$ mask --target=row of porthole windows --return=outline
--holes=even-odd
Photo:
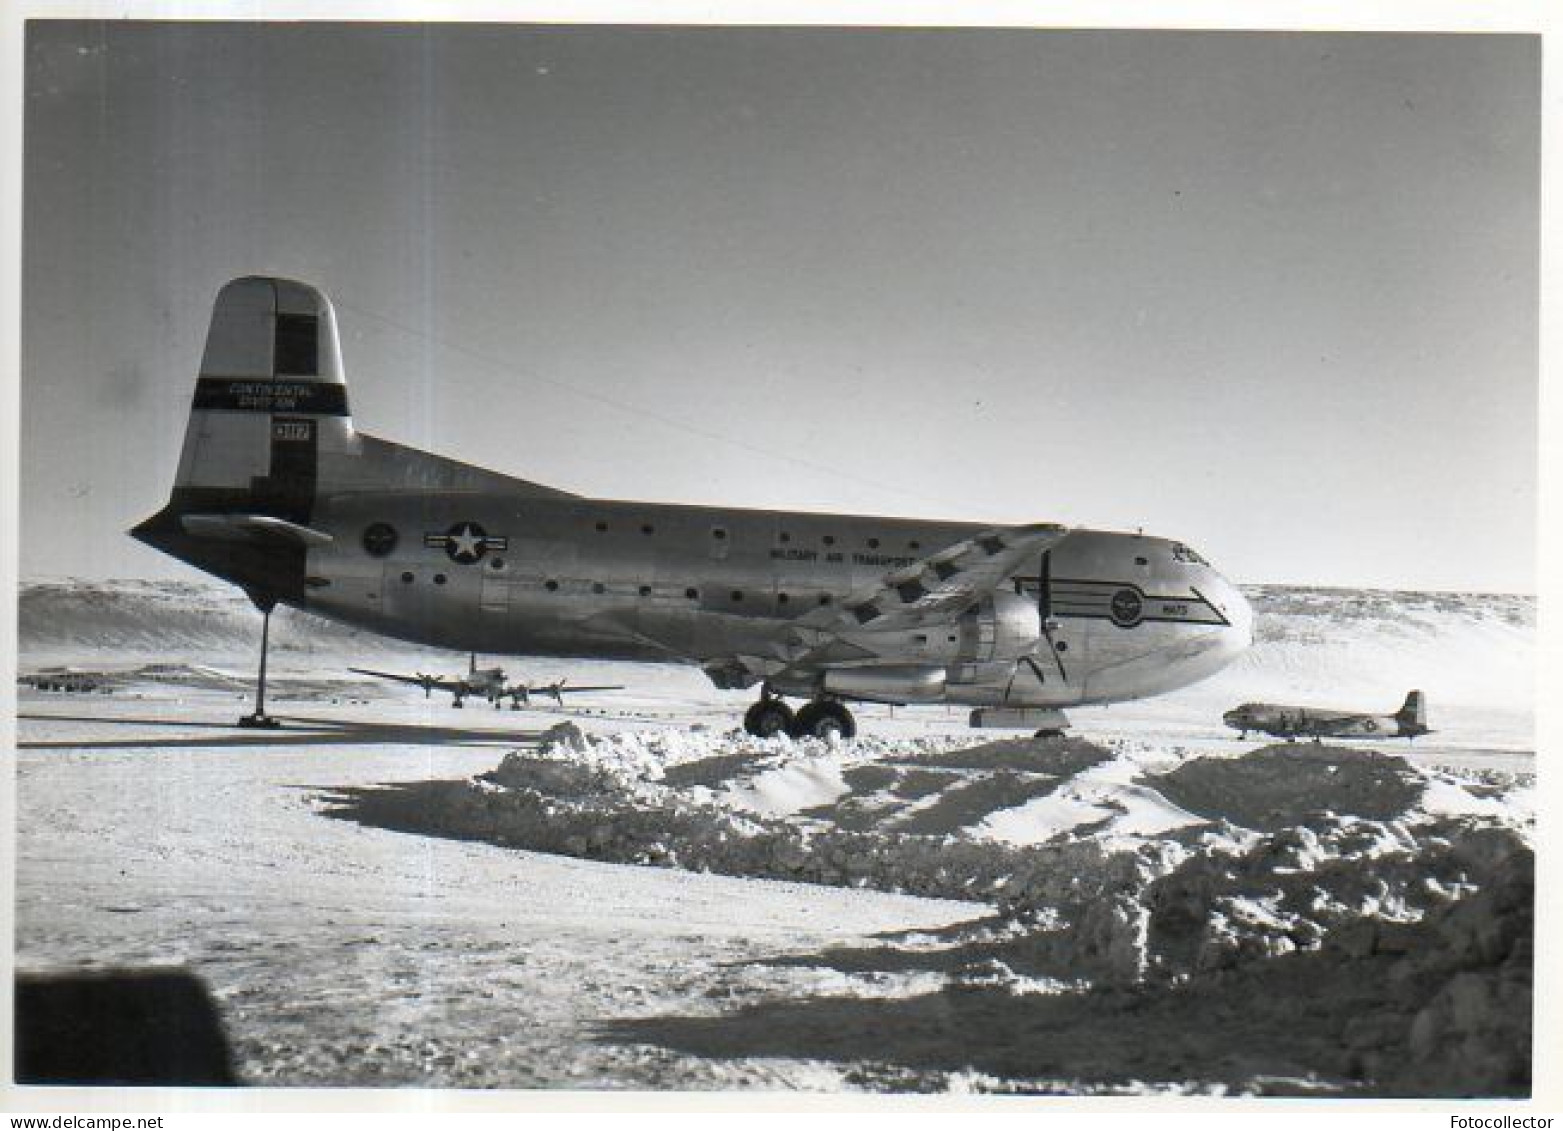
[[[559,582],[553,578],[544,582],[544,589],[550,592],[556,592],[560,587]],[[405,584],[413,584],[417,577],[409,570],[401,573],[400,580]],[[743,590],[734,590],[729,593],[733,603],[740,603],[746,598]],[[693,587],[685,588],[684,595],[689,600],[699,600],[699,590]],[[432,576],[433,583],[437,585],[445,585],[449,579],[445,573],[437,573]],[[791,603],[791,596],[786,593],[777,593],[776,598],[778,605],[786,605]],[[652,586],[641,585],[637,591],[642,598],[652,596]],[[603,583],[597,582],[592,585],[593,594],[603,594],[607,590]],[[819,605],[829,605],[833,598],[827,594],[820,594],[817,599]]]
[[[712,538],[719,541],[728,538],[728,531],[721,527],[712,527],[711,532]],[[866,540],[866,546],[870,549],[879,549],[882,541],[876,537],[871,537]],[[777,537],[779,543],[786,544],[792,541],[791,532],[781,531]],[[821,541],[824,545],[831,546],[837,542],[835,535],[828,534],[821,536]],[[651,535],[655,533],[655,527],[651,524],[642,524],[639,529],[643,535]],[[596,532],[603,533],[609,531],[609,523],[599,520],[595,525]],[[915,539],[907,542],[908,550],[916,551],[921,549],[921,542]]]
[[[395,528],[386,523],[376,522],[366,528],[362,537],[362,545],[366,552],[374,557],[387,557],[395,548],[399,541],[399,536]],[[712,537],[717,540],[726,540],[728,533],[725,528],[717,527],[712,529]],[[880,548],[881,540],[875,536],[866,539],[866,546],[871,550]],[[789,532],[783,531],[778,534],[778,541],[783,544],[791,543],[792,537]],[[834,535],[826,534],[820,539],[825,546],[832,546],[837,542]],[[649,536],[655,533],[655,527],[649,523],[640,526],[641,533]],[[921,550],[921,543],[917,540],[909,540],[906,547],[912,551]],[[606,532],[609,528],[608,522],[598,521],[595,528],[599,532]],[[503,567],[503,559],[494,559],[492,565],[496,570]]]

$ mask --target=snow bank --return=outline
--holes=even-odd
[[[25,583],[21,588],[18,610],[19,651],[23,657],[94,655],[109,649],[123,657],[241,657],[251,663],[259,645],[259,614],[243,593],[231,587],[195,582],[121,580],[98,582],[69,580]],[[354,653],[364,655],[386,651],[384,639],[283,607],[273,617],[270,646],[282,655]]]
[[[1255,986],[1242,1023],[1300,1032],[1342,1087],[1391,1094],[1511,1094],[1524,1087],[1528,1044],[1530,822],[1527,784],[1490,773],[1479,779],[1420,768],[1395,755],[1327,746],[1281,745],[1224,757],[1185,758],[1141,743],[1031,740],[971,745],[954,738],[817,743],[669,731],[591,736],[567,725],[475,781],[412,783],[337,796],[334,813],[367,823],[604,860],[975,900],[972,926],[909,945],[924,963],[931,948],[965,956],[938,966],[946,993],[1001,999],[1107,989],[1174,1003],[1180,987],[1210,984],[1212,994],[1235,994],[1235,977]],[[1319,1009],[1298,1005],[1316,991]]]

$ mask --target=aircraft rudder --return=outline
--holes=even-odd
[[[1422,691],[1413,689],[1409,692],[1401,708],[1394,716],[1403,731],[1418,733],[1427,731],[1427,721],[1425,697]]]
[[[334,311],[323,292],[292,279],[247,275],[224,284],[214,302],[175,487],[209,490],[252,490],[286,496],[297,510],[300,492],[311,493],[319,454],[352,449],[353,428],[348,406]]]

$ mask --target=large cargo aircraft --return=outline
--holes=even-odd
[[[1411,690],[1398,712],[1383,715],[1315,707],[1262,703],[1246,703],[1225,713],[1223,720],[1226,725],[1241,732],[1240,738],[1246,739],[1250,730],[1284,738],[1311,737],[1317,742],[1326,737],[1368,739],[1404,737],[1410,740],[1432,732],[1428,728],[1425,698],[1421,690]]]
[[[135,538],[245,590],[264,615],[256,711],[240,722],[263,726],[268,615],[280,603],[396,638],[468,652],[648,660],[699,665],[719,688],[760,688],[744,722],[751,734],[850,735],[856,730],[847,702],[963,704],[975,725],[1059,730],[1064,706],[1118,702],[1168,692],[1214,674],[1251,643],[1252,614],[1241,593],[1186,544],[1155,537],[1044,524],[1007,526],[590,499],[407,447],[357,431],[349,413],[335,315],[325,296],[310,286],[279,278],[245,277],[226,284],[216,300],[175,483],[167,506],[132,530]]]

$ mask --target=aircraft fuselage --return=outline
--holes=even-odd
[[[763,686],[759,714],[745,724],[764,735],[788,720],[771,700],[790,695],[812,700],[798,718],[802,734],[852,731],[840,700],[958,703],[993,709],[994,725],[1049,725],[1051,707],[1132,699],[1169,691],[1211,675],[1249,645],[1253,616],[1243,596],[1190,547],[1167,539],[1038,523],[1012,526],[588,499],[364,434],[350,416],[334,312],[320,291],[289,280],[250,276],[229,282],[216,301],[175,482],[166,506],[132,531],[142,541],[245,589],[264,612],[281,602],[385,635],[471,653],[648,660],[700,665],[719,687]]]
[[[308,551],[303,608],[364,628],[429,645],[489,654],[613,658],[702,663],[733,655],[765,657],[773,644],[777,624],[872,585],[884,574],[982,530],[978,524],[609,501],[453,493],[409,499],[385,494],[358,494],[321,500],[310,522],[334,536],[331,545]],[[1233,587],[1179,543],[1142,535],[1076,530],[1052,552],[1053,643],[1067,680],[1049,658],[1038,704],[1055,705],[1113,701],[1182,686],[1219,668],[1247,639],[1246,604]],[[959,639],[966,627],[912,641],[897,663],[938,665],[978,657],[980,642]],[[1034,566],[1011,577],[1010,589],[1036,601],[1039,570]]]

